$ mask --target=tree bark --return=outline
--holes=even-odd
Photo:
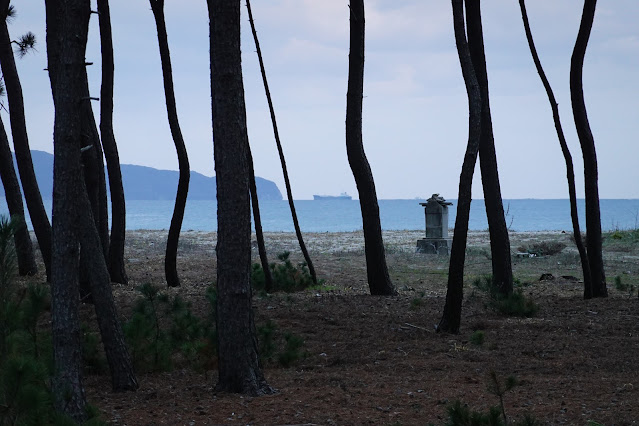
[[[586,209],[586,227],[587,235],[586,244],[592,282],[592,297],[608,297],[602,253],[602,238],[598,186],[598,175],[597,160],[594,140],[588,120],[583,91],[583,64],[593,22],[596,6],[596,0],[585,0],[581,22],[571,60],[570,75],[570,87],[573,116],[583,156],[584,166],[585,199]]]
[[[37,273],[37,267],[32,242],[26,225],[22,195],[20,185],[15,170],[12,155],[5,128],[1,118],[0,119],[0,175],[5,191],[5,196],[9,212],[12,218],[16,218],[17,224],[14,236],[14,240],[18,265],[18,272],[20,276],[33,275]]]
[[[100,250],[105,258],[108,258],[109,244],[108,211],[107,202],[105,169],[104,165],[102,145],[91,102],[83,102],[82,106],[83,108],[82,124],[83,128],[83,139],[80,147],[86,149],[82,154],[82,161],[85,178],[85,182],[96,226],[100,237],[101,245]],[[84,98],[88,100],[91,96],[88,80],[88,75],[85,67],[85,72],[82,77],[83,83]]]
[[[184,140],[180,129],[174,92],[170,54],[164,14],[164,0],[149,0],[155,18],[158,35],[158,40],[163,73],[164,87],[168,118],[171,132],[177,152],[179,167],[179,179],[176,200],[169,230],[165,258],[165,276],[169,287],[175,287],[180,285],[177,269],[177,252],[188,192],[190,176],[190,168]]]
[[[365,44],[365,13],[363,0],[350,0],[350,44],[346,118],[346,144],[348,159],[358,190],[363,223],[368,282],[371,295],[396,295],[397,293],[391,281],[386,262],[378,204],[373,176],[370,166],[365,154],[362,138],[362,115]]]
[[[52,231],[48,216],[44,207],[33,167],[27,132],[22,89],[16,66],[6,19],[6,12],[9,4],[9,0],[0,0],[1,17],[0,15],[0,63],[6,88],[10,114],[10,122],[16,160],[26,203],[45,266],[48,280],[51,276],[51,235]]]
[[[547,94],[551,108],[555,127],[566,165],[566,174],[568,185],[570,203],[570,207],[574,238],[580,256],[584,281],[584,298],[588,299],[592,297],[592,280],[590,274],[590,269],[589,262],[586,250],[582,240],[577,208],[576,189],[572,157],[565,138],[559,115],[558,105],[552,89],[541,64],[534,42],[530,27],[525,5],[525,0],[519,0],[520,7],[525,31],[529,47],[538,73],[541,79]]]
[[[113,129],[113,103],[114,67],[113,46],[109,2],[109,0],[97,0],[97,6],[99,14],[102,64],[102,80],[100,102],[100,130],[108,174],[112,216],[111,221],[111,229],[107,262],[111,281],[122,284],[128,284],[128,279],[125,267],[124,256],[126,221],[126,208],[118,150]]]
[[[246,3],[248,11],[249,19],[259,61],[261,73],[266,95],[273,127],[274,135],[282,168],[283,175],[286,189],[287,197],[297,238],[304,258],[309,269],[310,274],[314,284],[318,284],[316,273],[311,259],[305,244],[303,238],[296,211],[293,199],[291,186],[289,178],[285,159],[279,136],[275,114],[264,66],[258,39],[255,27],[249,0]]]
[[[474,70],[473,64],[465,34],[463,4],[463,0],[452,0],[454,29],[456,44],[469,101],[469,134],[467,147],[460,176],[458,201],[456,218],[450,258],[446,301],[442,317],[437,327],[437,331],[459,333],[461,321],[461,314],[463,295],[463,281],[469,217],[472,193],[472,180],[481,139],[482,109],[481,90]]]
[[[102,340],[108,364],[111,372],[112,388],[114,392],[119,392],[138,389],[138,385],[135,375],[132,362],[125,341],[124,336],[116,306],[113,297],[109,272],[103,256],[82,256],[83,267],[88,273],[88,280]],[[82,186],[77,202],[79,210],[80,220],[77,225],[79,229],[79,239],[82,251],[89,253],[99,253],[101,248],[101,241],[95,225],[86,189]]]
[[[248,140],[241,63],[240,40],[240,0],[207,0],[210,22],[211,77],[214,154],[216,175],[218,220],[217,265],[217,287],[218,291],[217,316],[219,376],[216,390],[255,395],[268,394],[274,392],[264,378],[259,359],[251,297],[250,272],[250,219],[248,158],[247,154]]]
[[[78,124],[82,118],[83,89],[82,76],[85,72],[84,58],[87,39],[90,4],[89,0],[70,0],[63,2],[46,0],[48,66],[55,106],[54,146],[53,231],[53,252],[51,270],[52,316],[52,327],[54,362],[54,375],[52,379],[52,390],[56,410],[71,417],[78,424],[86,419],[86,401],[82,379],[78,286],[79,246],[77,227],[80,217],[77,201],[82,195],[82,175],[80,156],[81,128]]]
[[[273,285],[273,280],[266,251],[264,237],[262,229],[260,210],[255,177],[252,154],[250,147],[250,143],[247,146],[247,156],[249,172],[249,184],[250,196],[257,242],[260,260],[264,274],[265,282],[265,286],[264,290],[267,292],[271,292]]]
[[[513,278],[509,237],[504,212],[499,179],[489,99],[489,91],[484,48],[480,0],[465,0],[468,43],[475,73],[480,87],[482,99],[481,130],[481,139],[479,151],[480,166],[486,211],[489,228],[492,264],[493,282],[501,295],[506,295],[512,293],[513,287]]]

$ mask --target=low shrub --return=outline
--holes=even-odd
[[[130,348],[131,355],[136,368],[142,371],[166,371],[172,369],[174,360],[179,355],[197,369],[202,367],[208,362],[216,344],[214,328],[214,307],[212,316],[206,320],[202,320],[194,315],[190,308],[190,303],[185,302],[179,295],[172,297],[160,291],[158,287],[147,283],[136,288],[143,296],[136,301],[131,319],[124,324],[124,333]],[[214,289],[208,289],[206,298],[215,306],[216,295]]]
[[[285,292],[294,292],[303,290],[313,286],[314,284],[306,263],[302,262],[295,266],[290,259],[290,252],[286,251],[277,256],[279,263],[274,262],[270,264],[271,273],[273,280],[273,285],[272,292],[282,291]],[[260,263],[256,263],[252,265],[251,280],[253,287],[258,290],[265,291],[265,278],[263,269]],[[320,280],[320,286],[325,281]]]
[[[304,340],[300,337],[288,332],[282,334],[278,333],[277,326],[271,319],[257,326],[260,359],[265,363],[272,363],[276,360],[278,365],[285,368],[289,367],[299,360],[304,358],[308,355],[302,351]]]
[[[562,252],[566,248],[566,244],[562,242],[556,241],[542,241],[531,244],[530,246],[519,246],[518,251],[529,254],[535,256],[550,256],[558,254]]]
[[[485,335],[484,331],[480,330],[475,330],[471,335],[469,339],[469,341],[473,344],[478,346],[482,346],[485,340]]]
[[[497,287],[493,281],[492,276],[488,275],[473,280],[473,286],[489,295],[490,299],[488,306],[497,312],[507,316],[528,317],[534,316],[540,307],[531,299],[525,296],[521,288],[517,288],[511,293],[507,295],[500,294]]]

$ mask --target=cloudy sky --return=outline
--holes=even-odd
[[[436,193],[456,199],[459,173],[467,140],[467,100],[454,43],[450,2],[442,0],[366,0],[366,60],[363,134],[366,152],[374,174],[379,199],[426,197]],[[344,127],[347,82],[349,9],[347,0],[253,0],[252,5],[295,199],[309,199],[314,194],[358,193],[346,158]],[[554,128],[548,101],[529,54],[517,0],[484,0],[482,12],[494,128],[503,198],[567,198],[565,167]],[[639,198],[639,78],[639,3],[635,0],[600,0],[584,68],[585,99],[598,153],[601,198]],[[115,54],[115,131],[122,163],[143,165],[164,169],[177,169],[177,160],[167,121],[155,25],[148,2],[142,0],[111,0]],[[208,35],[208,19],[205,0],[166,0],[166,14],[178,109],[192,169],[207,175],[214,175],[210,103]],[[570,58],[583,7],[582,0],[533,0],[527,6],[536,46],[555,93],[578,175],[579,194],[583,194],[581,156],[570,109],[569,78]],[[40,1],[14,1],[18,14],[9,27],[14,38],[29,30],[37,34],[38,50],[18,62],[24,93],[31,148],[52,152],[53,112],[46,62],[44,3]],[[255,159],[256,175],[275,181],[284,193],[284,185],[248,20],[242,19],[243,65],[250,141]],[[87,53],[92,94],[99,97],[100,85],[99,28],[95,14],[90,25],[91,38]],[[475,180],[474,198],[483,198],[479,181]]]

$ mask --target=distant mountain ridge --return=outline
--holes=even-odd
[[[127,200],[174,200],[176,195],[179,171],[161,170],[145,166],[122,164],[121,169],[125,196]],[[31,153],[36,176],[43,199],[48,200],[52,199],[53,183],[53,155],[44,151],[32,150]],[[216,178],[203,175],[197,172],[191,171],[191,176],[188,196],[188,200],[216,200]],[[259,200],[282,200],[282,194],[275,183],[266,179],[255,177]],[[0,196],[4,197],[4,187],[0,184]],[[16,169],[14,156],[14,165]]]

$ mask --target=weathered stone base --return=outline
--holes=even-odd
[[[430,238],[425,238],[417,241],[416,253],[433,254],[445,255],[449,255],[452,243],[452,239]]]

